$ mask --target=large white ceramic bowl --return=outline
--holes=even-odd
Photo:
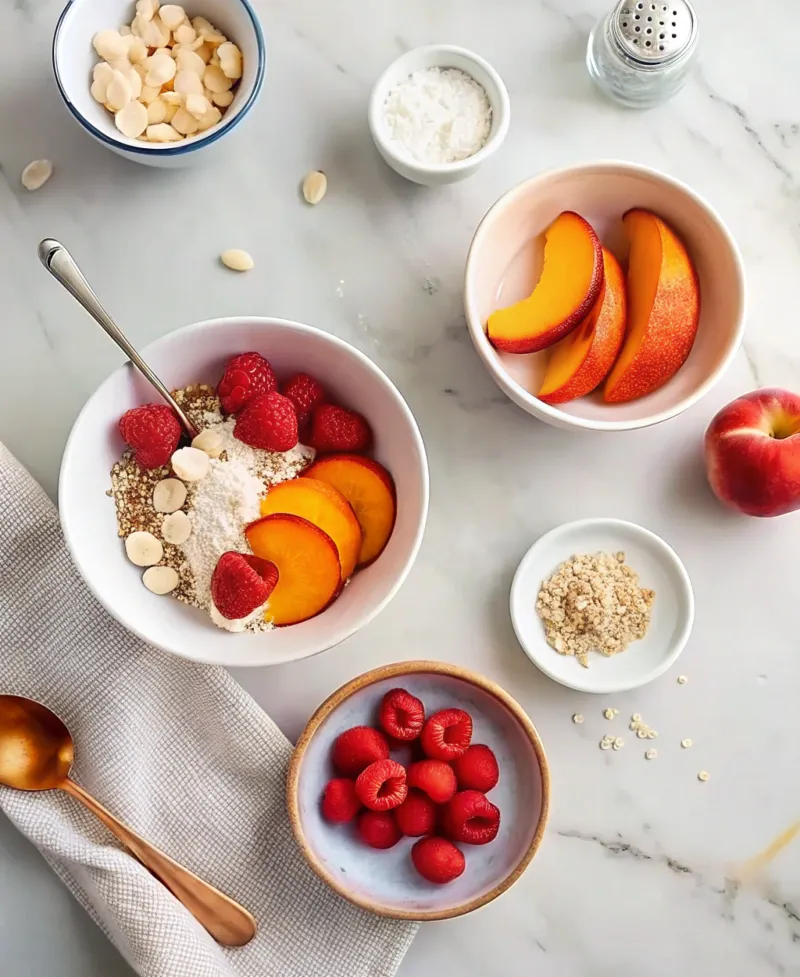
[[[510,123],[510,99],[505,85],[497,71],[482,57],[462,47],[443,44],[434,44],[409,50],[391,63],[373,86],[368,109],[369,129],[376,147],[386,163],[400,175],[412,182],[430,187],[451,184],[465,179],[472,174],[499,149],[508,131]],[[394,141],[382,117],[383,107],[390,92],[399,83],[406,80],[413,72],[432,68],[458,68],[476,81],[485,89],[492,111],[492,120],[489,136],[481,149],[470,157],[453,163],[425,164],[415,159]]]
[[[158,167],[183,167],[209,158],[240,125],[253,107],[262,89],[266,68],[266,47],[260,22],[249,0],[187,0],[182,4],[190,17],[203,16],[239,47],[243,54],[243,75],[235,91],[234,99],[219,123],[200,134],[176,143],[156,144],[126,137],[116,128],[113,116],[91,96],[92,69],[99,59],[92,45],[93,36],[102,29],[117,29],[124,24],[130,24],[135,14],[135,3],[130,0],[69,0],[60,16],[55,29],[52,48],[52,63],[57,86],[67,108],[73,117],[89,135],[112,151],[132,161]]]
[[[740,346],[745,326],[745,275],[741,254],[727,227],[711,205],[685,184],[655,170],[631,163],[614,161],[585,164],[548,172],[515,186],[493,205],[481,222],[472,241],[466,265],[465,308],[468,329],[477,352],[493,379],[514,403],[537,418],[557,427],[612,431],[633,429],[655,424],[683,412],[709,391],[725,372]],[[488,315],[529,295],[541,272],[543,232],[562,211],[574,210],[590,222],[602,240],[626,267],[628,249],[621,223],[622,214],[633,207],[651,210],[668,222],[684,240],[699,276],[701,311],[696,341],[687,362],[665,385],[644,398],[621,404],[606,404],[598,393],[553,407],[536,398],[548,357],[548,351],[522,355],[497,352],[485,335]]]
[[[88,586],[107,610],[131,631],[154,646],[192,660],[235,666],[259,666],[299,660],[333,647],[369,622],[395,595],[413,563],[421,543],[428,511],[429,483],[426,453],[416,421],[397,388],[368,357],[343,341],[314,327],[280,319],[244,317],[204,321],[183,327],[143,349],[143,356],[171,390],[193,382],[216,383],[229,357],[253,349],[266,355],[279,377],[303,370],[320,379],[332,397],[367,416],[375,434],[374,455],[393,474],[397,492],[396,524],[386,549],[374,563],[356,574],[337,600],[325,612],[307,621],[261,634],[233,634],[216,627],[207,615],[172,598],[152,595],[141,583],[141,571],[127,560],[117,529],[113,501],[105,495],[110,486],[110,469],[125,447],[116,428],[119,417],[129,408],[159,399],[149,384],[128,365],[116,370],[88,400],[75,423],[63,455],[59,486],[60,518],[70,552]]]

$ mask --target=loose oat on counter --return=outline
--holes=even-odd
[[[601,553],[575,556],[561,564],[550,578],[543,583],[537,598],[537,611],[545,626],[548,643],[560,654],[574,656],[584,668],[589,666],[588,655],[592,650],[608,657],[625,650],[631,642],[643,638],[648,629],[655,591],[640,588],[638,574],[625,563],[625,553],[619,552],[615,554]]]

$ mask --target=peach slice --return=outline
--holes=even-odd
[[[541,275],[531,295],[512,306],[496,311],[489,316],[487,328],[488,338],[497,349],[512,353],[529,353],[543,349],[562,339],[580,324],[590,312],[599,295],[603,280],[602,246],[592,227],[575,212],[564,212],[558,216],[545,233],[544,259]]]
[[[604,285],[592,311],[581,326],[554,347],[538,397],[548,404],[559,404],[585,395],[593,390],[605,379],[618,355],[624,339],[626,319],[626,298],[623,272],[616,258],[604,247]]]
[[[308,520],[292,514],[279,513],[266,516],[249,525],[244,532],[255,556],[272,561],[279,569],[278,583],[269,598],[265,616],[277,626],[283,626],[299,623],[315,616],[325,609],[338,594],[341,588],[341,571],[338,550],[330,536]]]
[[[374,561],[384,549],[392,533],[396,512],[396,500],[394,484],[391,476],[385,468],[373,460],[357,455],[342,454],[327,456],[311,465],[303,474],[302,479],[319,480],[336,488],[349,502],[362,528],[363,536],[358,559],[358,567],[364,566]]]
[[[345,497],[334,487],[321,481],[314,482],[296,479],[281,483],[271,488],[261,503],[260,509],[263,516],[279,513],[293,514],[306,519],[324,531],[335,543],[339,554],[342,580],[347,580],[355,569],[362,541],[362,531],[353,509]]]
[[[623,223],[630,241],[630,253],[627,282],[628,320],[625,344],[605,384],[604,397],[607,402],[619,403],[645,396],[665,384],[685,362],[693,346],[698,326],[700,306],[699,283],[695,269],[682,241],[664,221],[651,212],[634,208],[623,216]]]

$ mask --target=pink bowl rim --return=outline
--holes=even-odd
[[[465,270],[464,304],[467,327],[476,351],[497,384],[510,399],[529,413],[551,420],[557,426],[600,431],[618,431],[633,430],[655,425],[678,415],[692,406],[708,393],[727,371],[743,340],[747,305],[747,294],[744,262],[739,248],[732,234],[718,212],[707,200],[685,183],[655,168],[622,160],[602,160],[549,169],[516,185],[500,196],[481,219],[469,247]],[[620,170],[654,179],[685,195],[710,218],[717,227],[729,250],[736,272],[734,287],[737,292],[738,317],[726,354],[716,369],[692,392],[672,407],[643,418],[619,421],[582,418],[565,412],[540,400],[512,378],[494,359],[496,352],[487,338],[483,324],[477,313],[477,298],[474,291],[476,253],[490,232],[490,226],[496,214],[538,186],[556,177],[571,175],[591,175],[595,173],[613,173]]]
[[[396,578],[382,599],[356,616],[351,624],[334,629],[324,640],[312,643],[304,653],[278,657],[265,653],[263,662],[242,661],[233,654],[223,662],[214,657],[188,654],[170,645],[156,642],[121,616],[113,605],[102,598],[92,582],[97,570],[87,572],[74,541],[71,525],[63,515],[62,499],[78,453],[77,435],[82,417],[89,409],[94,398],[123,371],[133,368],[128,361],[111,373],[88,398],[75,419],[62,456],[58,486],[59,520],[70,555],[87,587],[108,613],[129,631],[142,640],[178,657],[206,664],[223,664],[227,667],[263,667],[303,660],[332,649],[370,623],[393,599],[405,581],[419,553],[427,523],[430,495],[430,476],[426,450],[419,426],[407,402],[393,382],[367,355],[344,340],[317,327],[280,317],[239,315],[198,321],[175,329],[143,347],[140,352],[146,361],[155,352],[178,336],[185,338],[233,324],[249,324],[286,327],[295,332],[320,335],[333,346],[341,348],[377,377],[403,414],[411,434],[420,473],[419,520],[405,560]]]

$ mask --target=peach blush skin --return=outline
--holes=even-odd
[[[711,422],[705,436],[705,449],[708,480],[714,493],[722,503],[745,514],[763,517],[777,516],[800,508],[800,396],[779,388],[764,388],[744,395],[720,410]]]

